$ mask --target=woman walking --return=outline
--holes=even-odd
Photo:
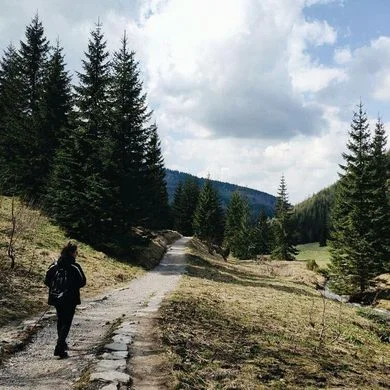
[[[44,283],[49,287],[49,291],[48,304],[55,306],[57,314],[57,329],[58,337],[56,346],[54,352],[54,356],[58,356],[61,358],[69,357],[67,352],[68,347],[66,341],[72,322],[76,306],[81,303],[80,298],[80,288],[86,285],[86,278],[80,265],[76,261],[77,253],[77,245],[71,242],[69,242],[62,250],[59,259],[50,266],[46,274]]]

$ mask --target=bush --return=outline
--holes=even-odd
[[[331,278],[330,277],[330,272],[329,268],[320,268],[318,271],[318,273],[325,277],[327,279]]]
[[[311,259],[309,261],[308,259],[306,265],[307,269],[308,269],[312,271],[317,272],[319,269],[319,267],[315,260]]]

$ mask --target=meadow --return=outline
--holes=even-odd
[[[186,275],[178,290],[163,304],[160,323],[160,336],[169,356],[172,371],[171,388],[190,389],[306,389],[329,388],[377,389],[390,387],[390,344],[383,341],[384,327],[370,317],[370,309],[365,310],[326,300],[316,288],[321,281],[321,276],[307,269],[304,262],[264,261],[260,262],[238,261],[230,258],[228,264],[219,257],[212,256],[199,241],[194,240],[188,255],[189,264]]]
[[[302,261],[315,260],[319,267],[320,268],[326,268],[327,264],[329,264],[330,260],[330,254],[328,246],[320,247],[318,243],[310,243],[306,244],[298,245],[297,248],[299,252],[296,258],[297,260]]]

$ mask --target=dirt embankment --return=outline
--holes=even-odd
[[[178,232],[170,230],[166,230],[155,232],[139,228],[133,228],[133,234],[136,234],[144,239],[146,244],[142,246],[137,246],[133,248],[133,254],[136,264],[148,270],[152,269],[159,264],[163,256],[171,244],[182,237]]]

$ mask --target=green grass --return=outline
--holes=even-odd
[[[173,369],[171,383],[177,383],[175,389],[309,389],[328,388],[381,389],[390,388],[390,345],[380,340],[381,325],[369,318],[363,318],[353,307],[322,299],[321,293],[314,289],[316,274],[306,269],[304,262],[264,262],[260,264],[230,260],[226,263],[208,253],[207,249],[195,240],[188,257],[187,273],[179,288],[169,299],[164,301],[161,313],[160,330],[162,338],[170,356]]]
[[[297,248],[299,250],[299,254],[296,257],[297,260],[304,261],[311,260],[315,260],[320,268],[326,268],[327,264],[330,262],[330,258],[329,247],[320,247],[318,243],[307,243],[309,244],[298,245]]]

